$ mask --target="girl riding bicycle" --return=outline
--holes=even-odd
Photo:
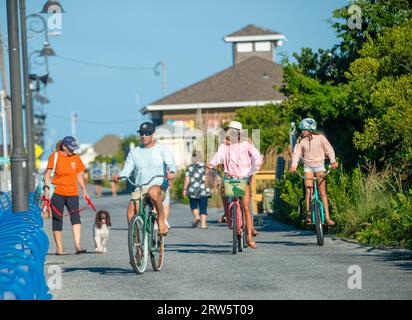
[[[299,127],[302,131],[302,135],[298,140],[295,146],[292,157],[291,172],[295,173],[300,159],[303,159],[304,167],[304,174],[307,179],[305,181],[306,208],[307,212],[306,219],[306,224],[311,224],[310,200],[313,181],[308,179],[315,177],[323,177],[325,173],[325,169],[324,162],[326,157],[330,160],[331,166],[335,170],[338,166],[338,162],[336,161],[334,149],[325,136],[320,133],[317,129],[316,121],[311,118],[306,118],[301,121]],[[334,221],[330,219],[328,200],[326,192],[326,187],[325,180],[323,179],[318,182],[319,195],[322,201],[325,213],[326,221],[330,226],[335,225]]]
[[[210,168],[223,163],[225,175],[232,178],[249,178],[249,182],[247,185],[245,194],[242,200],[242,207],[244,211],[246,219],[247,237],[248,246],[254,249],[257,247],[252,237],[253,224],[253,220],[250,209],[250,197],[251,193],[250,184],[250,179],[259,166],[263,163],[262,158],[259,152],[247,139],[243,141],[241,139],[242,124],[236,121],[231,121],[227,129],[226,134],[231,139],[226,139],[225,142],[220,145],[217,152],[213,157],[208,166]]]

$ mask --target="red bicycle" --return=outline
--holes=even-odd
[[[247,234],[245,214],[241,204],[241,200],[245,193],[246,187],[248,182],[248,178],[235,179],[230,177],[222,176],[216,169],[212,168],[213,172],[222,178],[224,189],[224,196],[229,199],[230,202],[228,210],[228,224],[229,228],[233,230],[233,254],[236,254],[239,250],[239,252],[243,252],[244,248],[247,248]]]

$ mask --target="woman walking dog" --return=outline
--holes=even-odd
[[[61,142],[60,149],[50,155],[45,176],[44,195],[45,199],[50,201],[52,212],[52,227],[54,238],[56,245],[56,255],[65,255],[62,243],[63,217],[64,206],[66,206],[70,214],[76,254],[79,254],[87,252],[80,246],[81,234],[81,223],[79,211],[79,197],[78,184],[80,185],[84,198],[88,198],[83,175],[85,167],[79,156],[74,153],[79,147],[75,138],[70,136],[65,136]],[[54,185],[54,192],[50,200],[50,184]],[[50,177],[54,168],[53,178]],[[57,158],[55,163],[55,156]]]

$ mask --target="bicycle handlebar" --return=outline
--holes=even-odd
[[[241,178],[236,178],[228,177],[222,174],[218,171],[216,171],[218,170],[214,167],[210,168],[207,168],[212,171],[222,179],[232,180],[235,181],[244,180],[248,179],[247,177]]]
[[[331,168],[329,168],[324,176],[320,177],[318,177],[308,178],[304,176],[297,172],[294,173],[299,176],[304,180],[311,180],[315,181],[318,180],[323,179],[331,172]]]
[[[165,176],[163,175],[154,175],[148,182],[141,184],[137,184],[130,179],[129,177],[123,176],[119,177],[121,181],[127,179],[131,185],[135,186],[136,187],[142,187],[148,185],[156,178],[165,178]]]

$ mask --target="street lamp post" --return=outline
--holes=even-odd
[[[26,18],[25,9],[25,0],[20,0],[20,11],[21,29],[22,51],[23,73],[24,89],[24,93],[26,129],[26,146],[28,154],[28,187],[30,191],[34,191],[35,187],[35,151],[34,140],[33,127],[34,119],[33,112],[32,99],[29,80],[29,66],[27,48]]]
[[[39,52],[39,56],[43,56],[46,61],[47,75],[48,71],[47,57],[55,54],[52,48],[49,46],[46,20],[40,14],[31,14],[26,17],[25,6],[25,0],[20,0],[20,9],[21,29],[23,64],[23,72],[25,99],[26,121],[26,146],[28,154],[28,187],[30,191],[34,191],[35,187],[35,174],[36,174],[35,157],[34,129],[33,131],[34,121],[32,97],[30,87],[29,75],[30,71],[30,62],[28,61],[27,38],[27,32],[26,21],[32,18],[39,19],[42,23],[42,27],[39,31],[32,28],[30,30],[37,33],[45,32],[45,40],[43,49]]]
[[[11,169],[12,191],[12,206],[14,212],[18,212],[27,211],[28,207],[27,169],[27,161],[29,157],[25,154],[23,132],[23,119],[21,89],[21,75],[19,45],[18,0],[7,0],[8,43],[9,51],[10,83],[11,95],[12,115],[13,147],[11,155]]]

